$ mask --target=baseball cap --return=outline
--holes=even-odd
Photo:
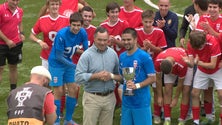
[[[52,80],[50,72],[44,67],[42,66],[36,66],[32,68],[31,73],[32,74],[36,74],[41,75],[46,77],[51,81]]]

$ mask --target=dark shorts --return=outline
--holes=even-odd
[[[10,49],[9,48],[7,45],[0,45],[0,66],[2,66],[6,65],[6,61],[7,59],[7,63],[13,65],[15,65],[22,62],[22,49],[23,43],[21,42],[17,44],[17,46]]]

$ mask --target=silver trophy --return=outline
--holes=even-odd
[[[125,83],[129,80],[134,80],[135,76],[135,71],[134,67],[125,67],[127,68],[122,68],[123,75],[125,82]],[[134,94],[132,89],[128,88],[126,88],[125,92],[124,90],[124,95],[129,96],[133,96]]]

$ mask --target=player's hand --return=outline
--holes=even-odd
[[[49,47],[45,42],[41,41],[39,43],[42,49],[49,49]]]
[[[6,43],[10,49],[11,48],[12,48],[16,46],[16,45],[12,40],[8,40]]]
[[[171,101],[170,107],[175,107],[176,106],[178,102],[178,98],[173,98],[172,103]]]
[[[180,42],[181,47],[185,48],[186,42],[185,44],[185,40],[186,39],[182,38],[181,37]]]
[[[198,65],[199,60],[199,56],[197,54],[194,59],[194,64],[197,65]]]
[[[162,20],[158,20],[156,21],[157,25],[159,28],[163,28],[165,25],[166,21],[163,17]]]
[[[127,88],[132,89],[136,89],[135,83],[131,80],[128,80],[126,84],[127,86]]]
[[[25,35],[21,34],[20,33],[20,37],[23,42],[25,39]]]

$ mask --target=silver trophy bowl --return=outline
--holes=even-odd
[[[122,68],[123,75],[125,82],[125,83],[130,80],[134,80],[135,76],[135,71],[134,67],[125,67],[127,68]],[[128,88],[126,88],[125,92],[124,90],[124,95],[129,96],[133,96],[134,94],[132,89]]]

